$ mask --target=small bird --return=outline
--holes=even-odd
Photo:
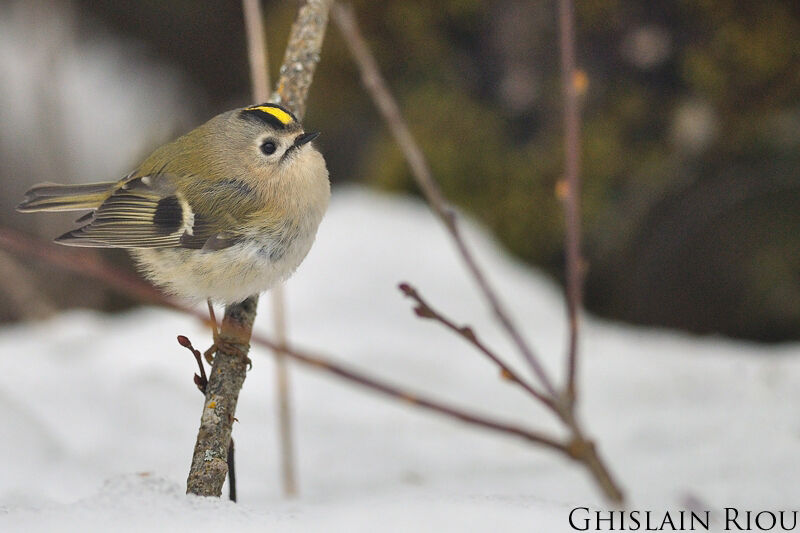
[[[179,138],[155,150],[137,169],[119,181],[79,185],[40,184],[30,189],[17,209],[22,212],[91,210],[75,222],[83,225],[57,238],[54,242],[70,246],[129,249],[143,274],[167,292],[190,300],[207,299],[213,316],[212,302],[230,305],[267,290],[290,277],[309,252],[330,197],[329,175],[322,154],[310,143],[319,133],[306,133],[294,115],[281,105],[267,103],[224,112]]]

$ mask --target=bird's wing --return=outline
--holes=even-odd
[[[58,243],[72,246],[114,248],[154,248],[182,246],[182,239],[195,237],[195,229],[200,230],[196,237],[205,241],[214,234],[211,226],[203,222],[202,217],[196,217],[190,205],[181,193],[177,191],[174,178],[169,175],[159,174],[151,176],[138,176],[123,180],[108,198],[86,219],[80,219],[85,225],[56,239]]]

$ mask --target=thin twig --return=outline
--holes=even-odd
[[[279,349],[274,351],[279,436],[281,455],[281,477],[284,494],[289,497],[297,495],[297,483],[295,471],[295,467],[289,373],[285,351],[288,341],[286,319],[286,309],[285,292],[282,284],[271,290],[274,334],[276,343]]]
[[[336,5],[333,15],[339,28],[361,73],[363,83],[400,147],[415,179],[432,209],[439,217],[451,235],[464,262],[499,321],[522,354],[543,386],[551,402],[547,404],[571,431],[571,439],[568,455],[583,463],[609,500],[620,504],[624,497],[598,453],[593,443],[585,437],[577,419],[574,406],[574,378],[577,361],[577,311],[580,307],[580,289],[579,232],[580,220],[578,210],[577,165],[574,172],[573,204],[567,216],[572,228],[568,247],[573,251],[570,275],[573,279],[572,294],[569,298],[571,313],[571,333],[567,391],[561,394],[557,392],[535,353],[531,350],[521,335],[460,234],[454,214],[447,206],[420,148],[411,134],[366,42],[359,31],[352,7]],[[574,57],[574,37],[572,41]]]
[[[262,103],[268,100],[270,93],[270,83],[268,50],[263,13],[261,7],[261,0],[243,0],[243,10],[246,33],[252,92],[254,99],[254,103]]]
[[[367,375],[343,365],[333,362],[329,359],[310,352],[303,351],[292,347],[287,349],[285,353],[294,360],[314,368],[326,371],[346,380],[412,405],[460,420],[465,423],[516,436],[552,449],[567,453],[568,445],[542,433],[504,422],[458,408],[437,400],[413,393],[399,387]],[[254,343],[274,349],[276,343],[254,332],[252,339]]]
[[[566,289],[569,325],[569,339],[565,395],[569,406],[574,405],[577,393],[576,378],[578,360],[579,324],[579,312],[582,307],[583,263],[581,255],[580,168],[580,121],[576,83],[574,11],[572,0],[558,0],[562,85],[564,108],[565,169],[563,178],[566,190],[563,197],[566,234]]]
[[[275,361],[275,383],[281,470],[281,481],[285,497],[297,495],[297,485],[294,462],[294,451],[292,431],[292,413],[290,403],[290,392],[288,368],[283,350],[274,351]],[[255,102],[266,102],[270,96],[269,66],[266,30],[263,21],[264,17],[260,0],[243,0],[243,9],[246,25],[253,97]],[[285,295],[282,284],[270,290],[270,295],[275,337],[280,347],[286,346],[288,337],[286,324]]]
[[[194,382],[201,393],[205,396],[208,384],[208,381],[203,362],[203,357],[200,351],[195,349],[188,337],[180,335],[177,338],[179,344],[187,349],[193,354],[199,369],[199,374],[194,374]],[[229,498],[232,502],[237,502],[237,489],[236,484],[234,439],[231,437],[227,455]],[[213,315],[213,308],[209,301],[209,308],[212,321],[216,326],[216,322]]]
[[[558,396],[556,390],[537,356],[524,339],[489,282],[460,233],[455,215],[449,207],[433,177],[428,163],[421,149],[414,138],[403,116],[382,75],[372,54],[357,25],[352,6],[337,4],[333,11],[333,16],[361,73],[362,81],[388,126],[405,157],[415,180],[427,201],[451,235],[462,259],[499,322],[507,332],[547,392],[554,397]]]
[[[397,400],[453,418],[474,426],[518,437],[564,453],[569,457],[586,465],[612,502],[619,503],[623,501],[623,497],[612,477],[598,455],[592,443],[584,438],[576,422],[571,418],[572,440],[567,444],[544,434],[463,410],[410,392],[334,362],[324,357],[288,347],[284,352],[289,358]],[[18,254],[39,258],[49,263],[99,281],[132,297],[151,303],[157,303],[193,316],[204,323],[209,323],[204,313],[181,305],[162,295],[148,283],[128,273],[121,271],[87,250],[77,251],[43,242],[0,227],[0,247]],[[279,347],[276,343],[261,335],[253,334],[251,341],[274,351]]]
[[[235,463],[235,448],[234,439],[231,437],[229,445],[227,459],[229,487],[229,499],[235,503],[237,500],[237,489]]]
[[[475,426],[519,437],[563,452],[567,451],[567,444],[539,432],[499,421],[489,417],[473,413],[411,392],[332,361],[328,358],[287,346],[284,352],[291,359],[397,400],[447,416]],[[97,256],[82,250],[78,255],[86,255],[86,261],[72,261],[74,255],[71,249],[43,242],[34,238],[28,238],[8,229],[0,228],[0,247],[27,256],[37,257],[52,264],[102,282],[114,289],[135,298],[158,291],[146,282],[130,274],[120,271]],[[170,308],[184,312],[205,323],[207,319],[204,313],[173,302],[168,297],[162,296],[164,302],[168,302]],[[252,342],[274,351],[278,348],[277,343],[255,332],[251,337]],[[153,303],[149,297],[146,301]]]
[[[484,344],[478,337],[472,328],[468,326],[459,326],[432,307],[419,293],[416,289],[407,283],[402,283],[398,286],[402,292],[417,303],[414,312],[421,318],[437,321],[474,346],[500,368],[502,377],[520,386],[535,398],[552,409],[557,410],[552,399],[536,389],[504,362],[502,358]]]
[[[194,374],[194,382],[201,393],[205,394],[208,382],[207,377],[203,363],[202,355],[199,350],[195,349],[188,337],[182,335],[178,335],[177,340],[180,345],[186,348],[193,354],[199,369],[199,374]]]
[[[216,344],[217,348],[205,393],[205,399],[189,475],[187,481],[187,493],[205,496],[220,496],[225,479],[229,472],[228,459],[232,429],[239,393],[244,382],[248,366],[249,337],[255,317],[258,298],[253,296],[238,304],[227,306]]]

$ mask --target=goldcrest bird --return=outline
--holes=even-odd
[[[171,294],[192,300],[207,299],[213,316],[212,301],[225,304],[235,303],[264,291],[289,278],[309,252],[330,197],[328,172],[322,154],[310,143],[319,133],[306,133],[294,115],[279,105],[268,103],[221,113],[192,131],[154,151],[136,170],[119,181],[80,185],[41,184],[30,189],[17,209],[22,212],[91,210],[75,222],[83,225],[57,238],[55,242],[71,246],[129,249],[144,275]]]

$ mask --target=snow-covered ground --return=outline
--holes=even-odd
[[[566,516],[574,506],[603,506],[599,494],[583,472],[560,457],[505,436],[492,434],[379,397],[309,368],[297,367],[292,374],[301,497],[287,501],[280,496],[272,367],[269,355],[258,347],[240,399],[235,430],[240,504],[185,496],[183,492],[203,400],[192,383],[193,359],[174,339],[186,333],[199,346],[208,342],[208,333],[193,319],[160,309],[143,309],[114,316],[74,311],[45,322],[0,328],[0,531],[200,531],[210,526],[232,531],[570,531]],[[800,344],[772,347],[613,324],[586,319],[581,372],[583,418],[630,497],[632,509],[711,509],[714,517],[726,505],[754,509],[792,509],[800,499],[800,386]],[[299,346],[314,348],[375,375],[508,420],[558,431],[550,416],[512,386],[500,380],[494,367],[454,336],[434,324],[416,319],[395,285],[405,279],[459,322],[470,322],[486,341],[517,361],[464,272],[444,232],[421,203],[352,189],[338,189],[313,251],[288,286],[291,336]],[[560,375],[564,348],[564,310],[559,290],[549,279],[509,258],[482,232],[471,227],[466,232],[484,266],[549,367]],[[263,304],[256,329],[270,330],[268,306]]]

